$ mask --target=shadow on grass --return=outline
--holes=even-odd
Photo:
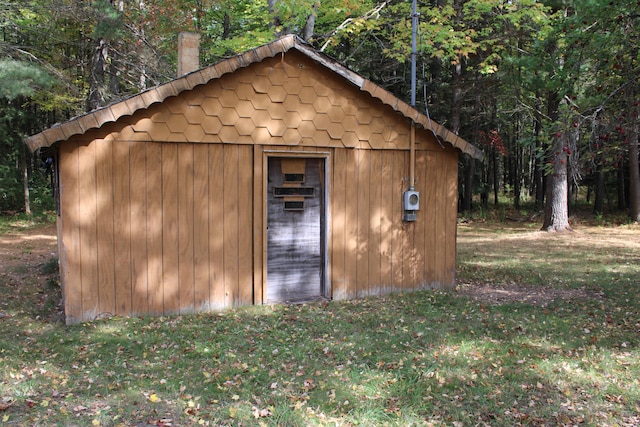
[[[113,425],[430,425],[634,425],[640,421],[640,366],[637,273],[628,263],[637,262],[637,251],[602,246],[595,256],[590,242],[531,242],[510,232],[497,245],[495,234],[474,230],[480,237],[473,243],[460,233],[460,279],[469,281],[469,285],[523,283],[545,289],[602,289],[601,298],[552,299],[543,305],[513,300],[495,304],[451,292],[431,291],[346,302],[288,306],[252,307],[219,313],[161,318],[117,318],[69,327],[37,320],[29,311],[1,321],[6,333],[0,337],[2,367],[0,389],[5,408],[0,415],[16,425],[44,424]],[[599,254],[609,263],[588,261]]]

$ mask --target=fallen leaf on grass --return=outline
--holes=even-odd
[[[10,407],[12,406],[14,402],[8,399],[3,399],[1,403],[0,404],[0,411],[5,411]]]
[[[272,415],[271,411],[270,410],[265,408],[263,409],[259,409],[254,407],[253,410],[253,414],[256,419],[258,419],[262,417],[266,417]]]
[[[233,407],[229,407],[229,417],[233,419],[234,418],[236,418],[237,414],[237,408]]]

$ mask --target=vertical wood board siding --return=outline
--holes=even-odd
[[[82,260],[80,250],[80,231],[79,202],[80,198],[78,160],[78,144],[70,143],[62,145],[59,151],[60,202],[61,206],[60,220],[61,230],[59,237],[62,241],[59,245],[62,253],[60,258],[65,260],[64,266],[61,270],[61,280],[64,298],[64,305],[67,321],[71,323],[91,319],[91,316],[84,316],[82,305],[82,289],[81,272]]]
[[[104,312],[109,313],[115,313],[115,262],[114,255],[114,211],[113,192],[104,191],[96,194],[97,202],[97,241],[98,277],[98,300]],[[102,188],[110,188],[113,181],[113,144],[100,140],[96,145],[96,190]]]
[[[225,300],[225,295],[224,278],[225,274],[224,267],[224,255],[225,251],[224,230],[225,226],[224,205],[225,184],[223,176],[224,170],[223,166],[224,162],[224,151],[222,145],[209,145],[209,193],[209,261],[210,293],[210,307],[213,309],[220,309],[228,307]]]
[[[225,145],[193,146],[187,144],[97,141],[86,144],[68,142],[61,145],[59,156],[61,190],[60,247],[64,254],[63,283],[67,323],[73,323],[112,315],[167,314],[216,309],[253,303],[253,240],[251,224],[253,215],[253,147]]]
[[[83,261],[80,271],[80,278],[82,285],[81,299],[83,313],[94,315],[93,310],[98,300],[97,247],[97,213],[96,181],[95,144],[78,146],[78,159],[79,193],[84,196],[79,198],[78,211],[80,224],[79,249],[80,256]]]
[[[193,246],[194,284],[194,309],[199,311],[210,309],[210,289],[209,242],[210,238],[209,225],[209,145],[195,145],[193,154],[194,158],[193,173],[194,173],[193,186],[194,235]]]
[[[146,151],[145,143],[139,142],[132,142],[129,147],[129,165],[130,169],[129,178],[130,216],[131,250],[131,271],[132,289],[131,312],[138,314],[149,313],[148,255],[147,250],[147,208],[148,196],[146,168]]]
[[[164,308],[163,256],[162,252],[163,232],[163,222],[164,214],[162,210],[162,146],[158,143],[146,143],[146,162],[147,196],[146,225],[147,271],[148,275],[147,284],[149,314],[163,314]]]

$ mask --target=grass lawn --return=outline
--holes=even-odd
[[[429,291],[346,302],[244,308],[222,313],[162,318],[116,318],[68,327],[56,322],[59,296],[50,250],[53,227],[18,230],[7,228],[0,237],[1,258],[0,272],[0,425],[157,426],[225,425],[246,426],[372,425],[495,426],[632,426],[640,423],[640,226],[597,227],[577,226],[575,234],[553,235],[537,231],[540,224],[480,222],[458,226],[458,290],[448,292]]]

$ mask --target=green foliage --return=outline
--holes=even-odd
[[[11,101],[19,97],[34,97],[38,91],[53,88],[55,81],[50,75],[39,67],[31,63],[8,59],[0,60],[0,98]]]
[[[103,38],[109,40],[115,40],[127,37],[123,25],[123,16],[114,6],[110,0],[99,0],[92,4],[96,18],[96,23],[95,23],[92,35],[94,39]]]
[[[277,17],[280,22],[279,27],[275,28],[277,32],[281,32],[283,29],[287,29],[291,33],[299,34],[307,21],[308,16],[314,13],[313,8],[320,6],[321,2],[318,0],[278,0],[275,4],[272,14]]]
[[[481,131],[497,130],[504,139],[508,154],[499,157],[496,171],[509,182],[496,181],[503,189],[533,174],[528,165],[553,170],[554,135],[579,125],[571,149],[575,154],[569,160],[576,181],[591,185],[597,170],[614,177],[620,167],[628,171],[629,159],[627,139],[631,126],[637,126],[637,95],[640,91],[637,82],[640,8],[636,0],[572,0],[564,1],[443,0],[420,2],[418,88],[426,95],[418,98],[418,107],[442,124],[459,123],[459,135],[476,144]],[[318,9],[313,45],[407,101],[410,89],[411,1],[382,2],[371,0],[279,0],[270,12],[267,0],[154,0],[138,2],[32,0],[24,2],[9,1],[0,10],[3,41],[0,45],[0,92],[3,114],[16,116],[7,108],[26,109],[31,116],[23,122],[11,125],[16,132],[3,143],[16,148],[24,136],[79,113],[92,86],[92,60],[96,38],[107,40],[109,57],[106,81],[102,84],[106,102],[122,98],[175,77],[177,34],[181,31],[195,31],[201,34],[203,66],[273,40],[276,30],[299,33],[315,5]],[[19,155],[3,147],[3,187],[10,187]],[[476,169],[478,178],[484,181],[475,189],[493,186],[487,162]],[[21,195],[21,187],[10,193]]]
[[[19,177],[16,177],[16,172],[14,168],[6,164],[0,164],[0,212],[11,211],[18,209],[22,206],[23,201],[21,199],[22,195]]]
[[[55,86],[55,80],[39,67],[29,63],[9,59],[0,61],[0,154],[2,158],[0,165],[0,212],[13,211],[21,211],[24,205],[23,174],[21,165],[30,164],[31,159],[22,159],[26,154],[26,147],[22,145],[22,138],[36,130],[33,121],[37,120],[31,109],[25,107],[28,102],[38,99],[45,101]],[[51,197],[43,197],[43,193],[47,192],[47,184],[43,182],[37,174],[31,174],[28,182],[34,193],[34,209],[48,209],[52,207]]]
[[[237,54],[259,45],[267,43],[273,40],[273,31],[270,27],[271,18],[266,1],[251,0],[237,1],[226,0],[218,3],[209,9],[206,14],[206,22],[203,26],[203,33],[204,37],[203,48],[205,63],[213,63],[222,58]]]

